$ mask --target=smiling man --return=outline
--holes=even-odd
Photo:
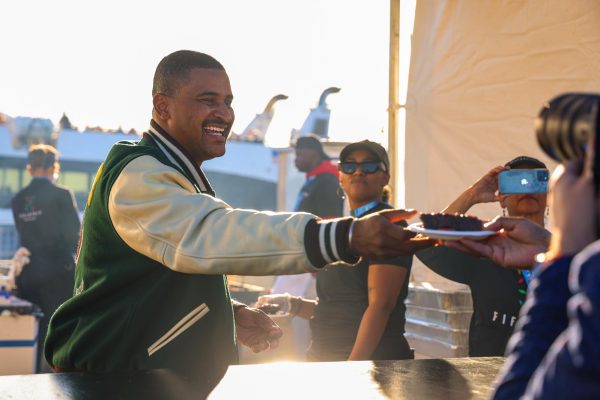
[[[97,174],[86,208],[76,270],[74,296],[60,307],[52,319],[45,349],[46,358],[55,370],[88,371],[118,371],[168,368],[190,373],[199,384],[212,384],[222,376],[229,365],[237,362],[236,339],[258,352],[276,345],[282,331],[262,312],[230,301],[225,274],[254,275],[292,274],[319,270],[327,264],[341,260],[353,264],[360,256],[408,253],[431,243],[409,240],[413,236],[391,222],[410,217],[415,213],[400,210],[366,219],[347,218],[323,221],[308,213],[274,213],[234,209],[216,197],[201,168],[203,161],[224,155],[226,140],[235,118],[231,105],[233,97],[228,77],[222,65],[211,56],[193,51],[179,51],[166,56],[157,66],[153,89],[153,117],[150,128],[139,142],[119,142],[111,150]]]

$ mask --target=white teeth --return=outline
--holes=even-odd
[[[204,131],[207,135],[216,136],[222,136],[225,131],[225,129],[221,127],[212,125],[211,125],[204,127]]]

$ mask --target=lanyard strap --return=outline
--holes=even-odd
[[[378,206],[378,205],[382,203],[378,201],[373,201],[366,204],[351,211],[352,216],[356,218],[360,217],[366,213],[370,210]]]
[[[521,270],[521,273],[523,277],[525,280],[527,287],[529,286],[531,280],[532,274],[533,273],[529,270]]]

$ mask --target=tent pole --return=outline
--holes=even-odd
[[[393,190],[391,205],[398,206],[398,151],[398,121],[399,101],[398,97],[399,85],[399,56],[400,10],[400,0],[390,0],[390,26],[389,49],[389,92],[388,115],[388,150],[390,161],[390,185]]]

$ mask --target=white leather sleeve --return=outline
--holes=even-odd
[[[125,167],[111,188],[108,206],[110,218],[116,231],[126,244],[136,251],[178,272],[206,274],[270,275],[300,273],[315,270],[307,258],[304,247],[304,233],[306,225],[314,216],[304,213],[281,213],[234,209],[224,202],[208,195],[196,193],[190,181],[175,169],[163,164],[151,156],[142,156],[135,159]]]

